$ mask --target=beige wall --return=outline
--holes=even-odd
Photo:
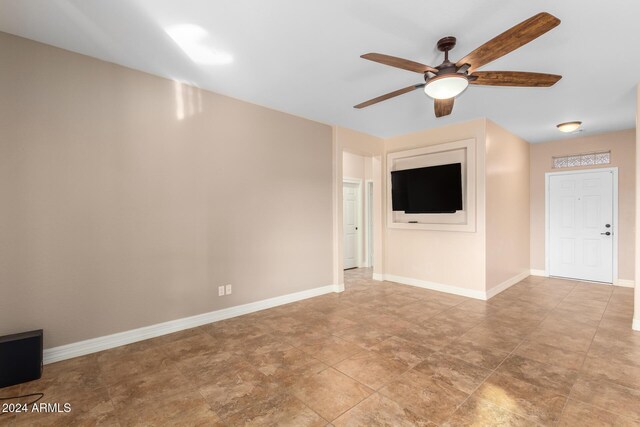
[[[486,142],[486,286],[488,290],[529,271],[530,252],[529,229],[529,144],[525,141],[502,128],[491,121],[487,121]]]
[[[360,155],[344,152],[343,155],[343,178],[348,178],[359,179],[364,182],[365,178],[365,157]]]
[[[385,143],[387,152],[394,152],[472,138],[476,139],[477,167],[477,174],[475,178],[476,192],[477,232],[462,232],[395,229],[386,228],[385,255],[385,274],[426,281],[480,291],[485,291],[485,168],[485,132],[486,122],[483,118],[459,124],[451,125],[387,139]]]
[[[635,303],[633,328],[640,331],[640,239],[635,239],[635,281],[636,285],[634,291]],[[638,129],[638,125],[640,125],[640,83],[637,88],[636,101],[636,121],[635,146],[636,150],[635,161],[636,170],[640,172],[640,132]],[[635,195],[636,199],[635,210],[635,235],[640,227],[640,173],[636,173],[635,180]]]
[[[1,33],[0,124],[0,334],[45,328],[45,348],[299,291],[332,284],[332,129],[328,126],[175,83],[171,81]],[[217,297],[217,286],[232,283],[235,289],[231,296]]]
[[[611,150],[611,164],[601,167],[618,167],[619,175],[619,197],[618,246],[619,262],[618,275],[620,279],[634,280],[635,223],[635,129],[575,138],[568,137],[560,140],[541,144],[530,144],[531,167],[530,171],[531,189],[531,268],[537,270],[545,270],[545,173],[556,171],[552,167],[552,157],[572,154],[585,153],[604,150]],[[587,167],[575,168],[578,169],[587,169]]]

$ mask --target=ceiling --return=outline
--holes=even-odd
[[[584,121],[584,135],[635,127],[635,89],[640,77],[640,2],[621,0],[601,2],[579,0],[543,1],[481,0],[436,1],[420,0],[325,0],[321,1],[277,0],[0,0],[0,30],[161,76],[321,122],[343,126],[383,137],[388,137],[485,116],[532,143],[568,137],[555,130],[556,123],[573,120]],[[432,100],[419,90],[359,111],[352,105],[396,89],[422,82],[421,75],[359,59],[362,53],[377,52],[411,59],[434,66],[443,60],[435,45],[440,37],[454,35],[459,41],[450,58],[456,60],[503,31],[542,10],[561,18],[562,24],[531,43],[486,66],[482,70],[536,71],[563,75],[563,79],[552,88],[519,88],[471,87],[457,99],[452,116],[435,119]],[[228,54],[225,61],[198,62],[166,32],[184,23],[202,27],[208,33],[200,40],[205,50]]]

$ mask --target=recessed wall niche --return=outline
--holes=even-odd
[[[391,153],[387,154],[387,224],[389,228],[470,232],[476,232],[476,139],[467,139],[410,150]],[[393,211],[392,200],[392,193],[391,172],[402,170],[450,164],[453,163],[461,163],[461,169],[463,209],[452,213],[427,214],[423,213],[406,213],[402,211]]]

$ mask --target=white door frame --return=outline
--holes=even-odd
[[[364,221],[366,225],[365,243],[364,267],[373,267],[373,260],[372,256],[373,248],[373,234],[372,230],[373,220],[373,180],[367,179],[365,182],[365,202],[364,206],[365,212],[364,217]]]
[[[550,177],[553,176],[603,172],[610,171],[613,175],[613,222],[612,226],[613,240],[613,281],[612,285],[618,284],[618,167],[611,167],[609,168],[595,168],[554,172],[549,172],[545,173],[545,276],[549,278],[550,262],[550,196],[549,192],[550,186]]]
[[[353,184],[357,185],[357,204],[356,217],[357,231],[356,236],[357,242],[356,261],[357,267],[362,267],[363,253],[362,255],[363,238],[362,215],[362,188],[363,186],[362,179],[343,177],[343,184]],[[344,229],[343,232],[344,235]]]

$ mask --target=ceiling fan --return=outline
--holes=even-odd
[[[391,66],[423,74],[425,82],[394,91],[359,104],[353,107],[360,109],[423,87],[425,93],[435,100],[435,116],[442,117],[451,114],[456,96],[463,92],[470,85],[532,87],[548,87],[553,85],[563,77],[558,75],[530,72],[506,71],[475,71],[479,68],[519,48],[559,25],[561,21],[549,13],[542,12],[518,24],[479,47],[455,63],[449,61],[449,52],[456,45],[456,38],[451,36],[440,39],[437,44],[438,50],[444,52],[445,58],[440,65],[433,67],[405,59],[377,53],[370,53],[360,56],[365,59]]]

